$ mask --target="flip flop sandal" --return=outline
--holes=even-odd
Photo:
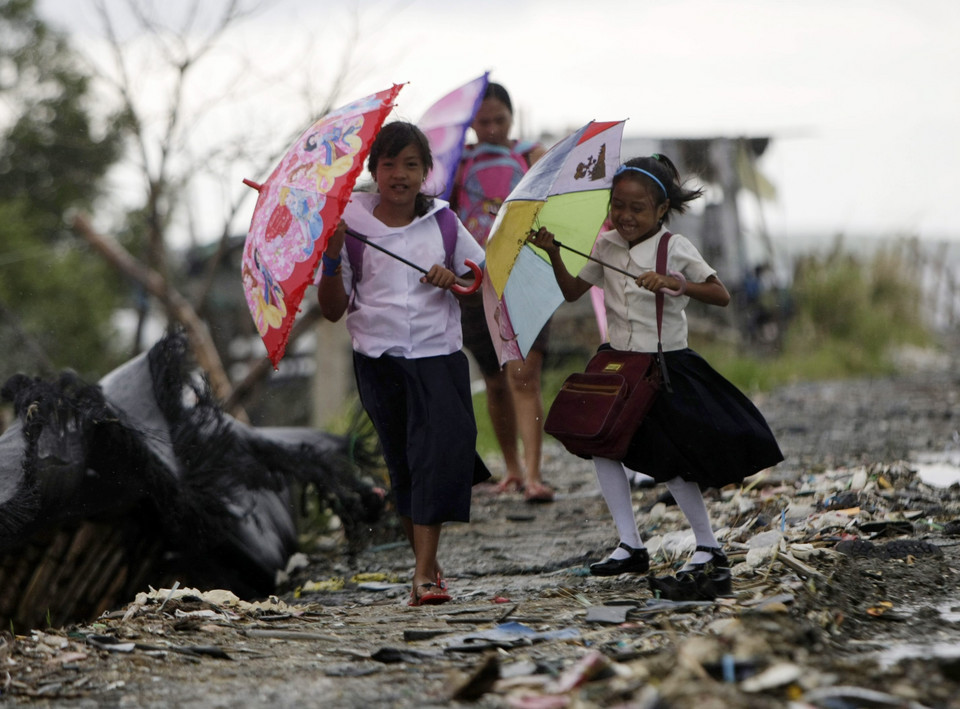
[[[419,596],[412,592],[411,599],[408,603],[408,606],[434,605],[442,604],[451,600],[451,596],[443,591],[439,585],[429,582],[417,586],[414,590],[422,588],[427,589],[427,592],[419,595]],[[429,589],[437,589],[435,592]]]
[[[507,493],[512,491],[521,492],[524,490],[524,486],[523,481],[517,478],[508,477],[496,485],[494,489],[495,493],[500,494]]]
[[[549,503],[554,501],[554,490],[545,484],[540,484],[526,489],[524,497],[525,502],[529,504]]]

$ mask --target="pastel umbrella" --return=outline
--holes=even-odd
[[[430,145],[434,164],[424,185],[424,192],[448,200],[451,192],[463,149],[466,133],[471,124],[482,101],[488,82],[488,72],[446,94],[429,107],[417,122],[417,126],[424,132]]]
[[[554,145],[527,172],[501,206],[487,242],[484,287],[485,314],[501,362],[525,357],[540,331],[563,300],[545,252],[528,244],[526,238],[530,231],[546,226],[566,247],[561,256],[571,274],[578,274],[585,264],[607,213],[612,176],[620,163],[620,150],[624,121],[608,122],[592,121]]]
[[[307,286],[312,283],[315,270],[329,238],[339,222],[373,141],[390,111],[402,84],[394,86],[336,109],[308,127],[290,147],[263,184],[244,179],[244,183],[258,190],[259,194],[242,254],[242,277],[245,296],[255,324],[275,368],[284,354],[289,335]]]

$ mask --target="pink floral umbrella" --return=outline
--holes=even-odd
[[[395,98],[403,85],[396,85],[337,109],[321,118],[302,133],[263,184],[243,180],[259,192],[242,257],[242,280],[248,306],[274,368],[283,357],[290,332],[307,286],[312,283],[315,270],[331,234],[339,222],[373,141],[393,107]]]

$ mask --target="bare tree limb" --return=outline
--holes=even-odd
[[[127,7],[143,32],[150,37],[163,59],[164,65],[171,71],[172,85],[164,119],[155,143],[151,141],[150,134],[138,108],[133,75],[128,65],[128,58],[105,0],[95,0],[94,4],[113,54],[117,78],[112,82],[134,126],[132,133],[142,164],[142,172],[147,190],[144,217],[146,224],[146,244],[145,261],[165,282],[169,281],[166,235],[168,225],[175,208],[175,202],[184,192],[190,171],[186,171],[179,182],[172,173],[172,162],[176,156],[187,151],[187,147],[180,144],[187,134],[184,125],[186,83],[201,59],[213,49],[226,31],[238,20],[247,14],[238,0],[231,0],[219,15],[213,28],[204,34],[189,31],[197,23],[200,7],[199,0],[192,4],[180,29],[168,34],[155,16],[136,0],[127,0]],[[179,319],[176,312],[170,309],[170,301],[161,299],[172,319]],[[199,42],[191,42],[190,37],[196,35],[201,37]]]
[[[257,366],[238,391],[234,391],[202,318],[214,283],[214,274],[228,251],[232,223],[250,195],[235,177],[235,166],[244,158],[251,164],[273,165],[302,128],[268,159],[256,146],[257,130],[232,140],[228,131],[202,144],[197,136],[204,134],[227,100],[241,95],[248,104],[254,94],[240,90],[255,78],[263,88],[292,83],[294,76],[304,76],[304,96],[309,99],[317,90],[316,72],[282,72],[266,77],[267,63],[254,61],[243,51],[239,51],[223,96],[224,83],[204,81],[203,66],[221,47],[230,52],[229,34],[240,21],[261,11],[264,4],[238,0],[226,0],[214,10],[198,0],[191,0],[175,12],[141,0],[91,0],[109,47],[111,67],[94,73],[108,83],[129,120],[133,153],[145,190],[138,225],[144,252],[132,254],[111,238],[95,232],[86,216],[76,219],[74,227],[120,270],[132,278],[165,309],[167,318],[184,324],[198,363],[208,372],[216,395],[233,407],[270,371],[268,359]],[[188,220],[193,216],[190,203],[191,187],[207,177],[223,180],[226,212],[218,250],[205,266],[198,297],[191,295],[192,304],[171,286],[168,268],[171,228],[187,209]],[[319,101],[307,101],[320,110],[307,113],[320,118],[338,104],[351,74],[351,64],[363,56],[360,46],[360,14],[355,9],[349,38],[339,33],[335,45],[346,42],[325,96]],[[309,311],[293,326],[291,342],[315,320]],[[120,22],[121,16],[133,18],[136,41],[130,41]],[[330,46],[324,45],[323,70],[327,71]],[[275,126],[268,142],[272,152],[277,138]],[[151,100],[146,99],[145,83],[149,82]],[[304,53],[317,45],[315,35]],[[159,90],[162,94],[157,108],[154,98]],[[296,55],[298,66],[303,62],[302,53]],[[263,126],[264,137],[272,127]]]
[[[175,320],[184,326],[197,362],[207,373],[214,395],[221,401],[228,399],[232,393],[231,385],[205,322],[198,316],[188,301],[174,289],[155,271],[143,265],[114,239],[95,230],[86,215],[79,213],[72,219],[72,227],[79,234],[109,262],[122,273],[143,286],[146,291],[161,301]],[[247,420],[240,410],[233,415],[241,414]]]

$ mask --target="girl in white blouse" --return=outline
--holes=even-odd
[[[347,312],[347,327],[353,342],[355,374],[361,401],[378,433],[401,520],[416,560],[409,605],[437,604],[450,600],[437,558],[442,522],[469,521],[472,485],[490,476],[475,450],[477,430],[473,412],[467,359],[462,350],[460,308],[451,287],[460,280],[453,269],[467,258],[481,264],[484,251],[452,212],[441,216],[448,205],[419,191],[433,162],[426,136],[411,123],[397,122],[384,125],[371,147],[367,165],[377,184],[377,194],[355,193],[343,212],[343,221],[332,235],[323,254],[318,298],[324,318],[336,322]],[[351,263],[351,250],[345,244],[347,223],[352,229],[397,255],[428,268],[426,275],[375,248],[366,248],[356,256],[361,263]],[[455,240],[449,246],[443,223],[453,225]]]
[[[666,274],[655,272],[657,248],[671,213],[685,211],[686,203],[701,196],[702,190],[685,188],[673,163],[663,154],[631,159],[618,169],[612,181],[609,217],[614,229],[599,236],[592,256],[615,269],[591,260],[575,277],[565,267],[551,233],[544,228],[528,237],[528,241],[547,252],[560,288],[568,301],[576,300],[593,285],[603,288],[610,348],[656,354],[658,347],[655,294],[662,289],[680,294],[665,298],[662,334],[663,358],[673,391],[662,390],[636,433],[622,461],[594,457],[599,486],[621,537],[618,547],[605,559],[590,566],[594,575],[647,572],[650,559],[638,531],[632,505],[630,485],[623,467],[642,472],[665,484],[692,527],[696,542],[695,554],[674,577],[650,578],[651,589],[664,597],[678,599],[711,598],[732,590],[727,559],[714,534],[700,489],[739,483],[747,476],[780,462],[784,458],[763,416],[741,392],[688,347],[685,308],[691,298],[710,305],[727,306],[731,296],[715,272],[688,239],[673,233],[668,244]],[[635,279],[614,269],[640,274]]]

